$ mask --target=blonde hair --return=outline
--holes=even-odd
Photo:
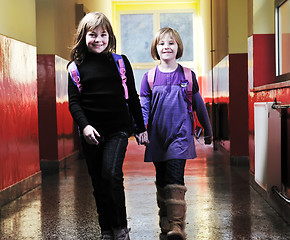
[[[177,52],[176,59],[178,59],[182,56],[183,52],[183,44],[181,38],[179,34],[176,30],[173,29],[168,27],[163,27],[165,28],[161,28],[156,34],[151,46],[151,55],[154,60],[160,60],[160,57],[157,51],[157,47],[158,43],[162,37],[166,34],[170,34],[170,35],[176,42],[178,46],[178,50]]]
[[[91,31],[95,29],[100,26],[109,33],[109,42],[107,47],[104,51],[105,53],[112,52],[116,52],[116,38],[113,32],[112,26],[111,25],[108,19],[103,13],[97,12],[92,12],[85,15],[80,22],[76,31],[75,37],[73,45],[71,52],[71,61],[75,61],[79,65],[83,60],[88,52],[86,44],[86,35],[88,31]]]

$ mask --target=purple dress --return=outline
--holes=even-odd
[[[194,138],[192,134],[192,123],[185,96],[186,87],[183,87],[182,83],[186,81],[183,72],[183,67],[179,65],[175,71],[167,73],[161,72],[157,66],[152,92],[148,83],[148,73],[145,74],[142,80],[140,95],[141,99],[141,105],[143,114],[144,122],[147,127],[150,142],[145,151],[145,162],[159,162],[171,159],[192,159],[196,157]],[[199,114],[201,117],[201,123],[207,133],[208,136],[211,136],[211,129],[207,112],[202,98],[200,97],[198,85],[194,74],[192,71],[193,90],[192,88],[193,102],[193,108],[197,111],[197,115],[200,121]],[[198,108],[197,105],[204,105]]]

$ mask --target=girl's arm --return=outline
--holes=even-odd
[[[149,86],[148,81],[148,73],[146,73],[143,77],[141,84],[140,97],[141,104],[144,121],[145,126],[147,126],[148,123],[151,106],[151,96],[152,92]]]
[[[208,113],[203,100],[199,92],[199,88],[198,83],[196,79],[196,76],[194,72],[192,72],[192,83],[193,81],[192,88],[192,109],[196,111],[197,117],[199,121],[204,129],[205,142],[208,144],[212,143],[211,142],[212,136],[212,130],[209,118]]]
[[[204,132],[205,140],[207,139],[211,139],[212,137],[212,130],[209,118],[208,113],[203,100],[199,92],[193,94],[192,99],[193,108],[196,110],[197,117],[199,121],[204,129]]]
[[[126,56],[122,55],[125,64],[126,72],[127,82],[126,82],[128,90],[129,98],[127,101],[130,110],[134,118],[136,126],[136,133],[140,133],[146,131],[144,124],[141,107],[139,97],[136,90],[135,86],[135,82],[132,68],[130,63]]]
[[[68,73],[68,90],[69,106],[69,110],[74,120],[75,120],[79,127],[81,131],[82,132],[85,127],[89,124],[85,115],[82,109],[80,102],[80,95],[79,91],[77,87],[73,82],[73,81]]]
[[[80,94],[79,90],[75,84],[74,84],[72,79],[71,78],[69,74],[68,76],[68,89],[69,105],[69,109],[73,118],[76,122],[77,123],[84,138],[87,143],[93,145],[98,145],[100,140],[100,135],[95,128],[90,125],[82,109],[80,102]]]

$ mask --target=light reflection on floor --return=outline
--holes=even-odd
[[[196,239],[200,240],[240,239],[290,239],[290,228],[248,184],[248,170],[231,167],[228,163],[228,159],[220,153],[213,151],[211,146],[197,145],[198,159],[187,161],[185,179],[188,190],[186,194],[187,207],[186,232],[189,240]],[[99,230],[94,201],[86,167],[83,160],[79,160],[60,173],[44,176],[42,186],[1,208],[1,223],[0,240],[10,239],[14,240],[29,239],[99,239]],[[154,183],[155,177],[153,163],[143,163],[144,147],[136,144],[131,137],[124,165],[128,220],[131,231],[131,240],[159,240],[159,232],[156,199],[156,192]]]

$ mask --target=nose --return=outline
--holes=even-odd
[[[167,49],[169,48],[169,44],[167,43],[165,43],[164,48]]]
[[[100,38],[100,36],[96,36],[94,40],[94,42],[98,42],[101,41]]]

